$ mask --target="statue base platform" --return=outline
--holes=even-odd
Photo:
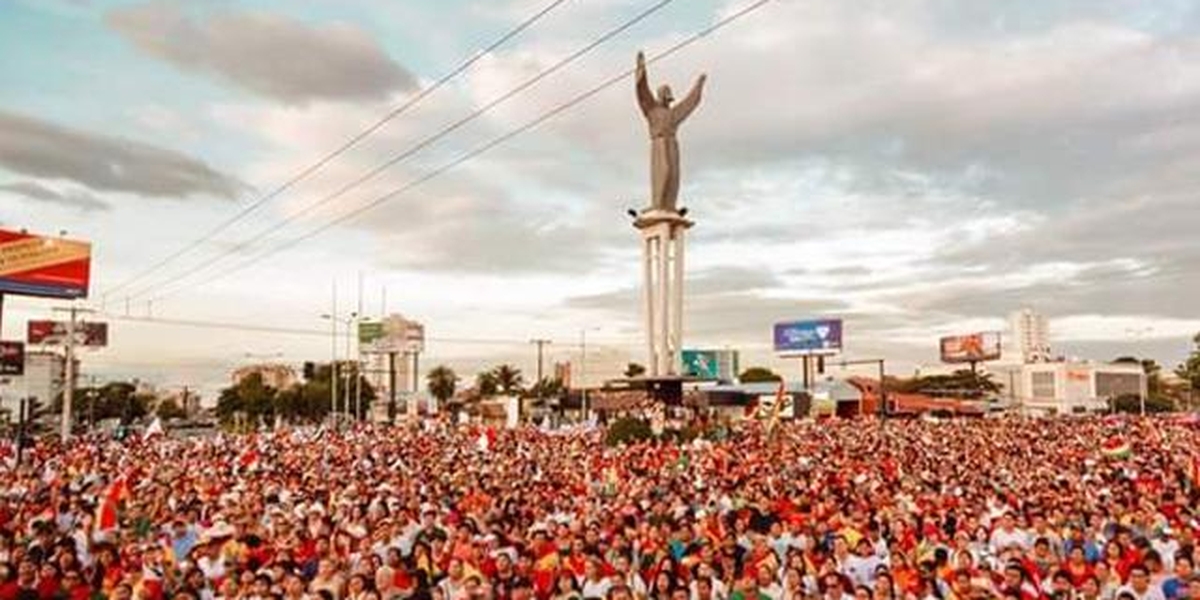
[[[647,209],[640,212],[633,223],[635,228],[642,230],[663,224],[667,224],[686,229],[693,226],[694,222],[686,218],[677,211],[673,211],[660,209]]]

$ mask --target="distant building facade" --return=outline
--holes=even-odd
[[[1006,365],[991,365],[988,370],[994,381],[1002,387],[1001,397],[1014,407],[1029,412],[1055,414],[1077,414],[1108,411],[1112,400],[1122,396],[1147,397],[1147,378],[1141,364],[1101,363],[1074,361],[1060,361]]]
[[[1051,361],[1050,333],[1048,320],[1045,316],[1027,308],[1018,311],[1010,315],[1010,333],[1009,338],[1011,356],[1023,363],[1036,363],[1047,362]]]
[[[234,385],[240,384],[247,378],[256,374],[261,376],[264,385],[280,390],[287,389],[299,383],[295,369],[288,365],[275,363],[262,363],[264,364],[247,365],[234,370],[230,376]]]

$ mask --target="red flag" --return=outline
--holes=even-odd
[[[116,528],[118,524],[118,507],[129,495],[128,484],[125,477],[121,476],[116,479],[108,486],[97,507],[95,526],[98,531],[108,531]]]

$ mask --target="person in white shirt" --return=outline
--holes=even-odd
[[[1004,549],[1014,546],[1020,547],[1023,550],[1028,550],[1030,545],[1029,543],[1028,534],[1024,531],[1015,527],[1015,523],[1011,514],[1006,513],[1000,517],[998,526],[991,534],[989,545],[993,553],[998,554]]]
[[[1133,567],[1130,571],[1129,583],[1117,590],[1116,597],[1121,598],[1123,594],[1127,593],[1132,595],[1135,600],[1166,600],[1160,586],[1151,586],[1149,570],[1144,566],[1139,564]]]
[[[581,587],[581,595],[586,600],[606,598],[609,590],[612,586],[612,582],[608,578],[603,576],[601,572],[601,567],[598,560],[594,557],[588,559],[586,563],[584,576]]]
[[[854,587],[861,586],[873,587],[877,571],[880,566],[887,566],[887,561],[875,553],[871,541],[866,538],[861,538],[858,543],[855,554],[847,556],[841,566],[841,572],[850,579]]]

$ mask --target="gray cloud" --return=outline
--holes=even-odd
[[[245,187],[239,181],[212,168],[203,162],[175,151],[132,140],[88,132],[0,110],[0,165],[12,171],[42,178],[70,180],[94,190],[125,192],[145,196],[161,196],[176,197],[203,195],[232,198]]]
[[[257,94],[291,104],[300,104],[323,99],[370,100],[384,99],[394,91],[414,88],[415,80],[411,73],[390,58],[381,46],[361,29],[338,23],[318,28],[284,16],[258,12],[222,12],[195,19],[176,3],[154,2],[114,9],[105,16],[109,26],[143,52],[172,64],[181,70],[198,72],[218,77]]]
[[[109,210],[111,205],[97,197],[83,190],[60,192],[33,181],[19,181],[6,184],[0,184],[0,190],[16,194],[33,200],[75,208],[87,212]]]

